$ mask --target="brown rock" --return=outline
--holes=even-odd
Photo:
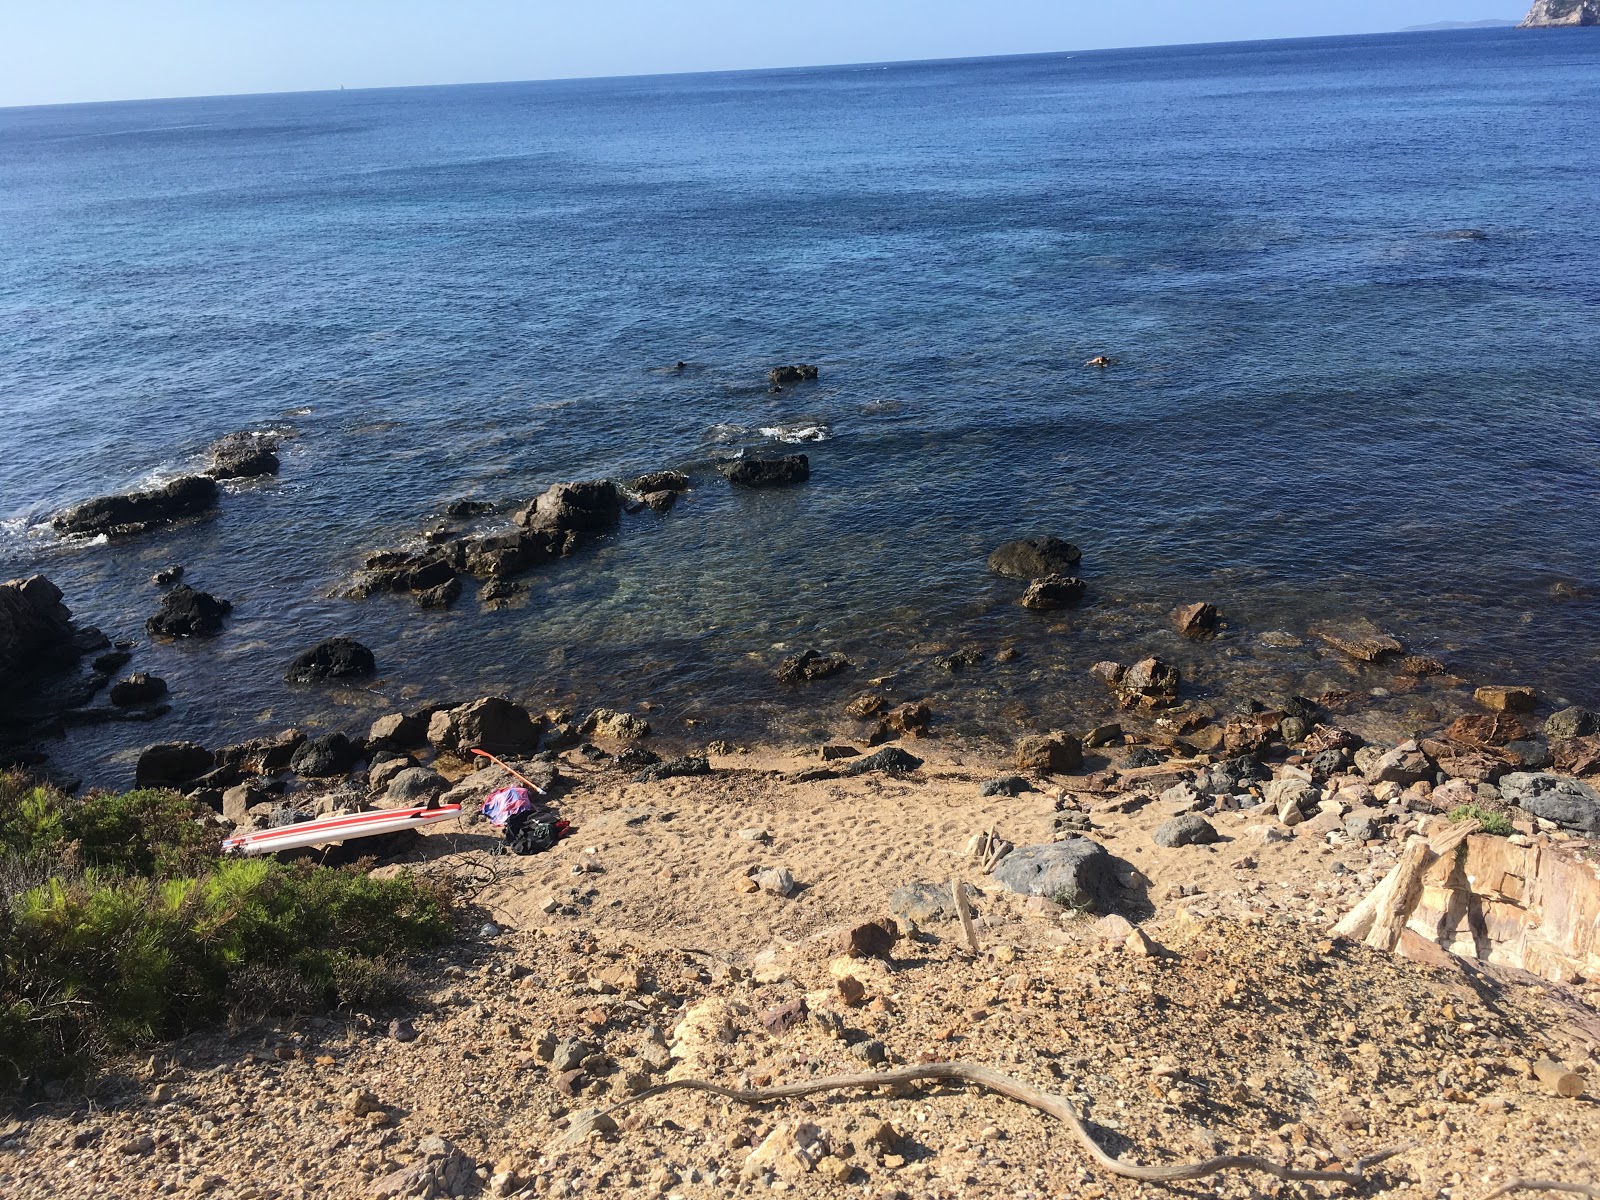
[[[931,710],[925,701],[914,701],[899,705],[884,715],[881,724],[890,732],[914,738],[920,737],[925,733],[931,718]]]
[[[1035,611],[1050,611],[1075,606],[1080,603],[1086,591],[1086,583],[1077,577],[1058,574],[1052,574],[1031,580],[1019,601],[1022,607]]]
[[[1373,662],[1404,653],[1404,646],[1399,640],[1382,630],[1371,621],[1363,618],[1344,623],[1313,626],[1310,631],[1313,635],[1342,653],[1358,661]]]
[[[1200,640],[1215,636],[1220,619],[1220,612],[1214,605],[1204,602],[1197,602],[1177,608],[1172,614],[1174,624],[1180,634],[1192,640]]]
[[[859,1004],[865,996],[865,988],[854,976],[846,975],[838,978],[836,986],[841,1000],[846,1006],[853,1006]]]
[[[1532,711],[1536,702],[1536,697],[1532,688],[1523,686],[1485,686],[1477,688],[1473,695],[1477,702],[1485,708],[1495,712],[1525,712]]]
[[[1471,714],[1458,718],[1445,729],[1444,737],[1449,741],[1469,747],[1503,746],[1513,741],[1526,739],[1529,735],[1528,731],[1514,716],[1498,711],[1492,714]]]
[[[864,720],[882,711],[886,704],[885,698],[879,694],[871,693],[866,693],[850,701],[845,708],[847,715],[859,720]]]
[[[1342,749],[1353,750],[1363,746],[1363,739],[1351,732],[1334,726],[1328,726],[1318,724],[1304,743],[1304,754],[1313,755],[1326,751]]]
[[[1402,674],[1419,677],[1428,677],[1441,675],[1446,672],[1446,666],[1439,660],[1431,657],[1418,655],[1408,655],[1401,659],[1398,668]]]
[[[1176,698],[1180,684],[1180,674],[1176,668],[1157,658],[1152,657],[1140,661],[1129,667],[1123,676],[1120,685],[1122,693],[1125,697],[1139,700],[1159,702],[1170,701]]]
[[[1046,774],[1066,774],[1077,770],[1082,764],[1082,747],[1078,738],[1064,731],[1053,731],[1047,734],[1027,736],[1019,740],[1016,746],[1016,762],[1018,771]]]
[[[864,922],[842,930],[829,949],[829,954],[843,954],[853,958],[871,958],[890,959],[899,934],[898,926],[890,919],[881,919],[876,921]]]
[[[805,1018],[809,1011],[804,998],[797,996],[765,1010],[760,1015],[761,1023],[768,1033],[776,1036],[782,1034]]]
[[[1600,773],[1600,736],[1591,735],[1550,742],[1550,748],[1555,769],[1577,776],[1583,776]]]
[[[1122,681],[1127,668],[1116,662],[1107,660],[1095,663],[1090,669],[1090,675],[1108,686],[1112,686]]]

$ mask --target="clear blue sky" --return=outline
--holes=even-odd
[[[1436,21],[1519,17],[1526,0],[1047,0],[796,0],[781,5],[757,0],[0,0],[0,106],[116,99],[612,75],[933,58],[1385,31]]]

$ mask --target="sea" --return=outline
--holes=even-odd
[[[1600,30],[1402,34],[671,76],[184,99],[0,110],[0,578],[46,573],[79,619],[133,645],[130,667],[168,680],[173,710],[156,722],[76,728],[50,752],[97,782],[125,784],[139,747],[153,741],[228,742],[289,726],[361,732],[377,713],[498,693],[540,707],[647,712],[661,742],[850,737],[844,702],[865,690],[931,701],[937,733],[1005,739],[1025,729],[1090,726],[1115,714],[1090,664],[1157,654],[1181,667],[1187,695],[1224,707],[1292,692],[1355,691],[1424,724],[1446,701],[1386,668],[1353,668],[1308,634],[1316,623],[1369,617],[1468,682],[1534,684],[1547,704],[1600,702],[1600,195]],[[453,499],[495,502],[490,527],[554,482],[681,468],[695,486],[670,513],[629,515],[597,545],[530,573],[515,601],[486,606],[472,583],[451,611],[340,593],[370,551],[416,544]],[[194,470],[212,439],[242,429],[282,435],[277,479],[228,485],[215,517],[111,543],[58,539],[48,519],[67,504]],[[1081,546],[1082,608],[1034,614],[984,560],[999,541],[1042,532]],[[149,577],[170,563],[235,609],[219,637],[164,644],[143,631],[161,595]],[[287,659],[333,634],[372,646],[380,672],[356,687],[285,684]],[[732,457],[807,453],[810,482],[778,491],[734,490],[718,474]],[[809,685],[779,685],[772,667],[804,647],[849,655],[853,670]],[[1196,599],[1219,605],[1227,626],[1214,643],[1185,643],[1167,613]],[[818,380],[770,390],[770,367],[816,363]]]

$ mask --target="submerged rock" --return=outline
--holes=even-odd
[[[769,371],[769,382],[775,386],[782,386],[805,381],[815,381],[819,375],[819,369],[813,364],[797,364],[775,367]]]
[[[163,679],[139,671],[111,686],[108,697],[112,704],[119,707],[126,707],[147,704],[158,700],[168,693],[168,686]]]
[[[213,636],[220,632],[224,618],[232,609],[232,603],[180,583],[163,597],[157,613],[146,621],[146,630],[153,635],[177,638],[184,637]]]
[[[213,444],[208,451],[212,463],[204,473],[213,479],[249,478],[277,474],[280,465],[277,453],[277,439],[275,435],[251,432],[239,432],[226,435]]]
[[[783,659],[774,672],[780,682],[791,684],[825,678],[839,673],[849,668],[853,664],[846,656],[838,653],[824,654],[811,648]]]
[[[285,681],[293,683],[314,683],[334,679],[351,679],[371,677],[376,671],[376,660],[371,650],[353,639],[341,636],[328,639],[296,657],[286,670]]]
[[[127,536],[208,512],[215,506],[219,492],[216,481],[205,476],[184,476],[152,489],[94,499],[65,510],[52,520],[52,526],[61,534]]]
[[[1022,607],[1036,611],[1049,611],[1079,605],[1087,589],[1084,581],[1076,577],[1057,574],[1052,574],[1031,581],[1019,601]]]
[[[1053,575],[1068,575],[1081,559],[1081,550],[1076,546],[1057,537],[1045,535],[1008,541],[996,548],[988,557],[987,566],[991,573],[1014,580],[1029,581]]]
[[[1340,623],[1331,623],[1313,626],[1310,631],[1316,637],[1351,658],[1365,662],[1377,662],[1389,657],[1402,655],[1406,649],[1399,640],[1381,629],[1368,619],[1364,618]]]
[[[725,478],[733,485],[749,488],[759,488],[790,485],[804,482],[809,479],[809,458],[804,453],[767,459],[741,459],[727,466],[724,470]]]

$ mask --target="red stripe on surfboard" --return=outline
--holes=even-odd
[[[456,804],[432,809],[420,808],[409,810],[383,810],[317,822],[305,822],[276,829],[249,833],[227,840],[231,842],[261,842],[313,832],[334,831],[348,827],[359,827],[398,819],[421,820],[425,821],[459,815],[462,805]]]

